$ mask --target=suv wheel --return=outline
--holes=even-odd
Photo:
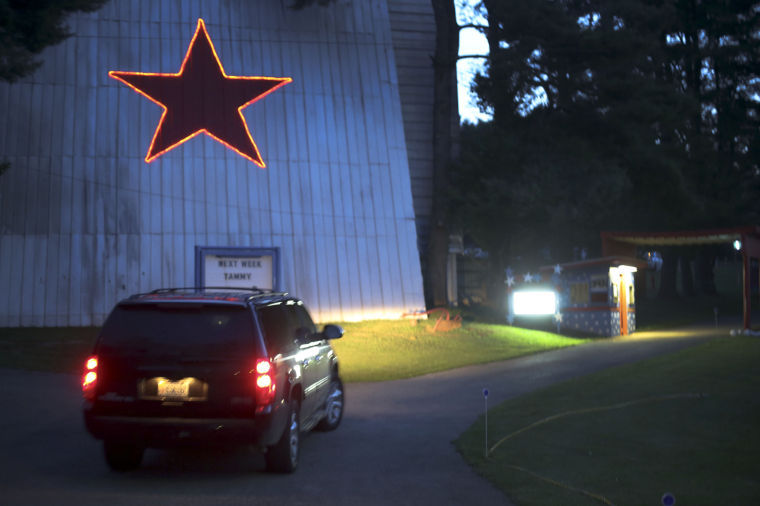
[[[325,416],[316,427],[317,430],[324,431],[328,431],[335,430],[341,422],[344,409],[344,391],[341,379],[337,375],[332,378],[328,397],[325,403]]]
[[[143,448],[135,445],[111,441],[104,441],[104,448],[105,458],[108,465],[112,470],[121,472],[133,470],[139,468],[143,457],[144,452]]]
[[[288,415],[288,422],[278,442],[269,447],[265,456],[268,471],[283,473],[290,473],[294,472],[298,464],[300,449],[300,432],[299,403],[297,399],[293,399],[290,404],[290,409]]]

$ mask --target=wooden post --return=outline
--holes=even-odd
[[[743,289],[743,329],[751,329],[751,290],[750,277],[751,273],[750,260],[750,256],[748,253],[748,245],[745,237],[742,237],[742,245],[743,281],[742,285]]]
[[[620,326],[620,331],[621,335],[628,335],[628,312],[627,289],[626,276],[621,273],[619,281],[619,304]]]

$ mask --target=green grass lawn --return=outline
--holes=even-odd
[[[345,330],[344,337],[332,343],[340,360],[342,377],[348,382],[367,381],[381,381],[405,378],[469,365],[496,361],[561,347],[576,345],[585,341],[544,332],[499,325],[465,322],[462,327],[445,332],[431,332],[435,318],[414,325],[408,320],[381,320],[342,324]]]
[[[584,341],[548,333],[503,326],[465,322],[461,328],[443,332],[431,333],[435,319],[414,325],[409,321],[370,321],[342,324],[346,331],[344,337],[332,342],[340,360],[342,378],[347,382],[384,380],[406,378],[473,364],[496,361],[555,348],[579,344]],[[97,327],[79,328],[0,328],[0,366],[33,370],[79,373],[99,331]]]
[[[714,297],[699,295],[697,296],[683,297],[672,299],[637,299],[636,306],[637,330],[652,330],[699,324],[709,324],[714,322],[714,308],[718,309],[719,322],[723,322],[730,318],[740,323],[742,314],[742,304],[740,299],[726,296]],[[757,302],[753,300],[753,305],[756,309]],[[752,321],[757,322],[757,313]]]
[[[469,463],[519,505],[575,504],[604,504],[603,498],[616,505],[660,504],[663,493],[672,492],[678,504],[697,505],[734,504],[760,504],[760,432],[760,377],[757,373],[760,360],[760,339],[748,337],[726,337],[673,354],[611,369],[559,384],[541,391],[508,401],[489,411],[489,447],[494,448],[488,459],[484,457],[484,421],[482,416],[456,442],[457,447]],[[548,417],[567,414],[535,426],[497,444],[503,438]],[[616,409],[581,412],[587,408],[601,408],[618,405]],[[643,401],[620,407],[624,402]],[[677,396],[669,399],[656,399],[669,395]]]

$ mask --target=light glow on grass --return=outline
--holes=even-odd
[[[552,333],[506,326],[467,322],[463,323],[462,327],[444,332],[432,332],[436,318],[426,320],[382,320],[341,323],[345,330],[344,338],[331,341],[340,362],[341,377],[347,382],[368,381],[382,381],[406,378],[476,364],[498,361],[548,350],[580,344],[585,340],[560,336]]]
[[[488,410],[490,446],[496,450],[485,460],[483,454],[483,417],[476,421],[456,442],[457,448],[475,469],[502,490],[517,504],[591,504],[583,492],[589,491],[616,504],[656,504],[665,492],[672,492],[679,504],[754,504],[760,496],[760,483],[756,480],[757,456],[760,451],[756,422],[760,416],[760,378],[754,372],[760,356],[760,340],[750,337],[724,338],[675,353],[603,371],[562,383],[506,402]]]

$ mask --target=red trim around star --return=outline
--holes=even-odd
[[[149,162],[203,132],[264,169],[265,165],[242,114],[242,109],[293,80],[289,77],[280,78],[252,76],[229,76],[225,73],[202,19],[198,19],[197,27],[179,71],[175,74],[110,71],[109,76],[126,84],[164,109],[147,154],[145,161]]]

